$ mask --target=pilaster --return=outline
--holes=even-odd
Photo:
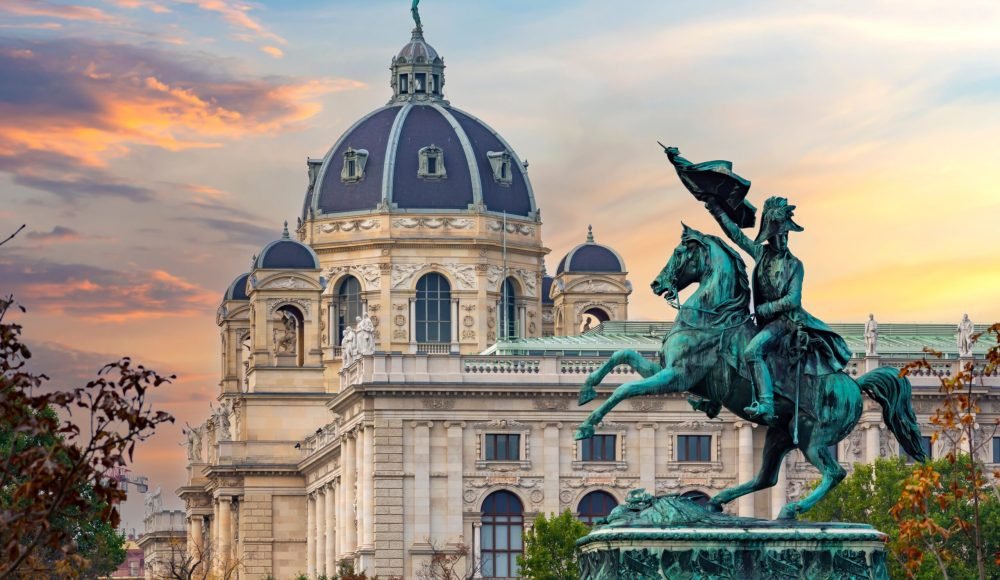
[[[376,419],[374,423],[373,488],[374,523],[373,530],[374,558],[374,570],[366,570],[369,576],[376,575],[380,577],[402,577],[404,572],[403,527],[404,523],[403,492],[403,423],[401,419]]]

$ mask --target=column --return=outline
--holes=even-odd
[[[374,537],[374,508],[373,497],[374,479],[373,475],[374,465],[374,440],[373,433],[374,429],[372,425],[367,425],[362,428],[363,440],[363,447],[361,469],[363,475],[362,482],[359,488],[362,495],[363,523],[363,544],[366,548],[373,549]]]
[[[444,422],[447,430],[447,492],[448,503],[445,536],[448,543],[456,544],[461,542],[461,538],[463,531],[463,515],[464,505],[462,485],[463,467],[463,458],[462,454],[464,422]]]
[[[430,428],[433,422],[425,421],[411,423],[414,429],[413,448],[414,494],[413,505],[414,515],[413,539],[415,544],[427,545],[432,538],[430,515],[430,480],[429,476],[430,468]]]
[[[190,517],[190,530],[189,555],[196,560],[200,559],[203,547],[203,516],[198,515]]]
[[[650,493],[656,495],[655,487],[656,449],[655,429],[658,427],[655,423],[638,423],[639,435],[639,472],[640,476],[639,487],[646,489]]]
[[[218,545],[219,549],[217,561],[221,571],[225,572],[230,563],[231,555],[231,533],[232,527],[230,498],[226,497],[219,497],[218,525],[219,539]]]
[[[342,445],[342,458],[343,504],[345,540],[344,549],[345,553],[355,552],[357,545],[357,536],[355,502],[356,456],[354,436],[347,435]]]
[[[526,306],[520,305],[517,310],[518,314],[518,323],[516,335],[516,338],[523,338],[528,336],[527,327]]]
[[[738,479],[741,484],[749,481],[754,477],[753,462],[754,451],[753,440],[753,424],[748,422],[738,422],[736,425],[739,430],[738,461]],[[754,517],[754,501],[753,494],[748,494],[738,499],[738,515],[744,517]]]
[[[878,423],[872,423],[867,426],[866,437],[866,463],[874,463],[876,459],[880,456],[880,427]]]
[[[452,350],[457,350],[459,335],[460,322],[459,317],[459,298],[453,298],[451,302],[451,338]]]
[[[336,564],[335,533],[335,505],[336,501],[335,484],[331,482],[325,489],[324,499],[325,525],[325,546],[324,550],[325,556],[325,560],[324,565],[327,576],[332,576],[337,573]]]
[[[346,513],[344,505],[344,497],[345,495],[343,481],[343,474],[336,482],[334,490],[335,494],[335,509],[336,531],[335,543],[337,560],[339,561],[346,552],[346,540],[345,542],[346,533],[345,529]]]
[[[777,519],[781,510],[787,502],[787,489],[788,485],[787,478],[787,455],[781,462],[776,485],[771,488],[771,519]]]
[[[326,545],[325,539],[326,521],[325,498],[326,494],[324,488],[320,488],[315,491],[314,496],[315,526],[313,533],[314,535],[316,576],[327,575],[325,566],[326,562],[326,555],[325,551]]]
[[[315,577],[316,573],[315,548],[315,523],[316,519],[315,506],[312,495],[306,495],[307,507],[306,539],[307,543],[307,574],[310,578]]]
[[[543,442],[543,451],[544,465],[546,466],[543,487],[544,500],[543,511],[557,515],[560,513],[559,497],[560,459],[561,453],[559,435],[562,424],[558,422],[544,423]]]
[[[481,562],[481,530],[482,522],[473,522],[473,536],[472,557],[475,562]],[[481,569],[481,565],[476,565],[474,571],[473,578],[482,578]]]
[[[411,346],[411,353],[416,352],[415,347],[417,341],[416,338],[416,298],[412,296],[409,300],[409,342]]]

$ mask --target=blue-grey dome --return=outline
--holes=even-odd
[[[542,304],[553,304],[554,302],[550,296],[551,288],[554,278],[546,274],[542,279]]]
[[[577,246],[566,255],[560,262],[557,268],[557,275],[564,272],[573,273],[577,272],[586,273],[596,272],[615,273],[623,273],[627,271],[623,260],[619,254],[611,248],[596,243],[593,237],[592,228],[588,228],[588,234],[586,242]]]
[[[246,292],[247,282],[250,275],[249,273],[244,273],[239,276],[230,284],[225,293],[224,300],[230,300],[245,301],[249,299],[249,298]]]
[[[308,246],[290,238],[286,224],[281,238],[266,245],[257,257],[254,263],[254,269],[298,269],[315,270],[320,269],[320,263],[317,254]]]
[[[392,211],[438,211],[475,209],[481,203],[487,211],[534,218],[536,209],[532,188],[522,162],[504,140],[485,123],[439,100],[395,102],[365,116],[346,132],[328,152],[306,197],[304,217],[312,210],[315,215],[365,211],[388,208]],[[421,160],[427,150],[439,152],[438,172],[445,175],[427,175],[426,160],[422,166]],[[351,176],[347,160],[354,160],[350,168],[357,172]]]

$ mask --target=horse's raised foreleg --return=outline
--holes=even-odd
[[[673,369],[668,368],[641,380],[625,383],[618,387],[607,400],[591,413],[576,431],[574,437],[578,440],[592,437],[594,433],[594,427],[602,421],[605,415],[621,402],[627,399],[638,396],[671,392],[679,392],[687,390],[687,380],[682,380],[682,375]]]
[[[832,455],[826,445],[811,445],[804,450],[805,457],[816,467],[820,470],[822,478],[820,484],[811,493],[801,500],[789,503],[780,512],[779,519],[794,519],[800,514],[810,509],[819,501],[835,486],[846,477],[846,471]]]
[[[597,394],[595,388],[604,378],[618,366],[624,364],[628,365],[644,378],[648,378],[663,370],[659,365],[646,359],[639,353],[633,350],[621,350],[612,354],[606,362],[590,374],[581,388],[578,400],[578,405],[583,405],[593,400]]]
[[[786,431],[775,428],[769,428],[765,437],[762,465],[755,478],[750,481],[722,491],[710,500],[707,507],[714,511],[721,511],[723,505],[740,497],[776,485],[783,458],[794,446],[791,438]]]

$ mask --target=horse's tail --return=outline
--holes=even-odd
[[[882,407],[883,421],[890,429],[904,450],[912,457],[919,461],[923,461],[925,456],[919,428],[911,402],[911,384],[907,378],[899,376],[897,369],[882,367],[866,373],[857,380],[862,390]]]

